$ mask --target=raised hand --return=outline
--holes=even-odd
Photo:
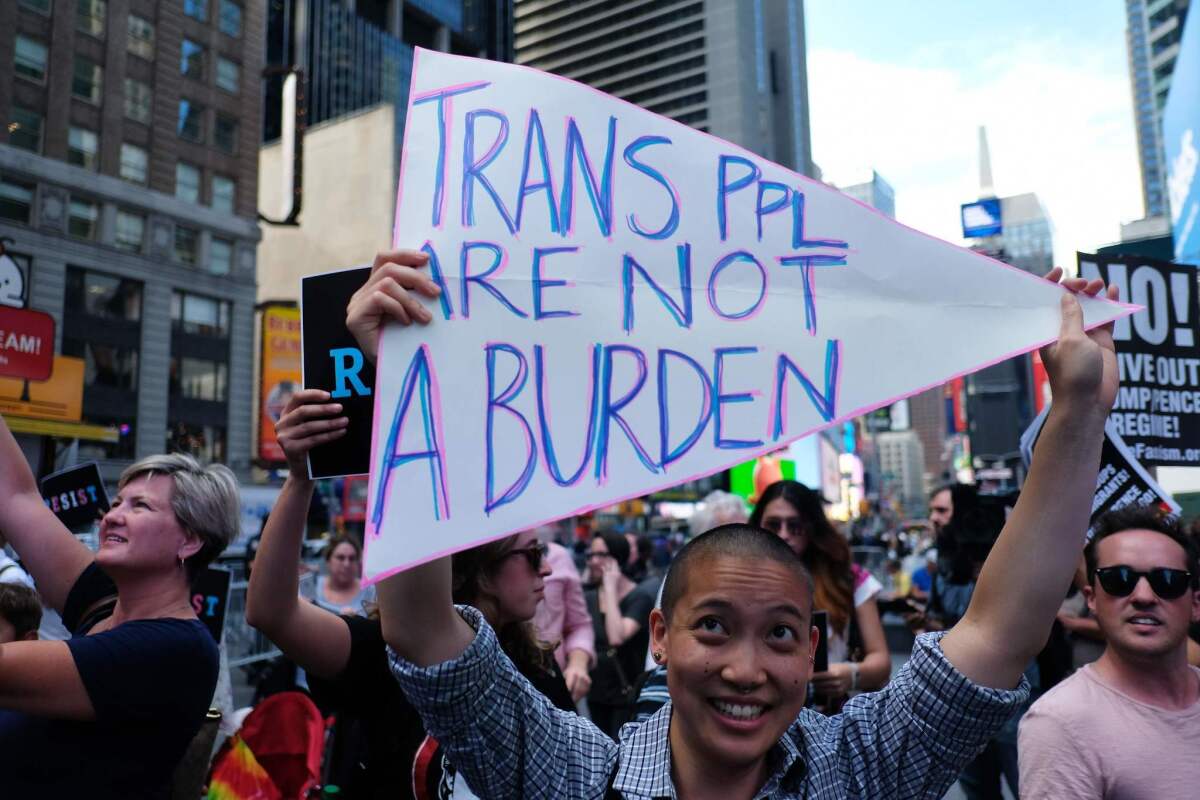
[[[387,322],[394,321],[407,325],[416,322],[427,325],[432,319],[432,314],[412,292],[434,299],[440,294],[440,286],[421,270],[428,262],[428,256],[421,251],[399,250],[380,253],[376,255],[370,276],[365,284],[353,295],[347,308],[346,326],[357,341],[365,357],[372,362],[376,361],[380,333]]]
[[[1061,301],[1062,323],[1059,341],[1042,349],[1041,356],[1046,365],[1056,405],[1066,405],[1071,412],[1094,408],[1106,416],[1115,402],[1119,382],[1112,323],[1087,331],[1083,327],[1083,312],[1077,299],[1071,294],[1064,294]],[[1073,292],[1093,296],[1105,289],[1103,281],[1073,278],[1060,281],[1061,285]],[[1063,275],[1061,268],[1055,268],[1045,277],[1058,283]],[[1108,286],[1106,296],[1112,300],[1118,300],[1117,286]]]
[[[275,428],[277,439],[284,452],[291,473],[295,478],[308,479],[307,458],[308,452],[315,446],[338,439],[345,434],[348,421],[347,416],[337,416],[342,410],[342,404],[330,402],[331,396],[326,390],[306,389],[295,393],[289,401]]]

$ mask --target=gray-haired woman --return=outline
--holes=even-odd
[[[168,796],[172,772],[203,721],[218,677],[218,647],[193,610],[189,583],[226,545],[239,525],[238,485],[232,473],[222,465],[204,466],[185,455],[152,456],[129,467],[119,479],[119,492],[100,524],[100,550],[94,554],[76,540],[42,501],[35,479],[7,425],[0,419],[0,528],[35,579],[43,601],[60,612],[73,637],[67,642],[35,641],[0,645],[0,769],[8,796],[116,798]]]

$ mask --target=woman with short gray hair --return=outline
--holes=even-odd
[[[239,527],[238,483],[230,469],[220,465],[204,465],[183,454],[156,455],[137,462],[122,474],[112,506],[99,523],[99,550],[94,555],[68,531],[41,499],[36,480],[6,424],[0,419],[0,530],[35,580],[43,601],[60,612],[73,637],[66,642],[16,642],[0,646],[0,759],[7,788],[13,795],[112,798],[169,796],[173,771],[204,720],[217,681],[218,647],[194,611],[190,584],[229,543]]]

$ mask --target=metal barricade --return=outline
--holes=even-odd
[[[267,637],[247,623],[245,615],[246,594],[248,582],[243,565],[237,562],[230,562],[222,565],[231,569],[234,574],[230,589],[229,603],[224,634],[224,640],[230,668],[241,667],[280,656],[280,651]],[[314,596],[317,571],[306,571],[300,578],[300,595],[307,597]]]

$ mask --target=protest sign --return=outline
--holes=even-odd
[[[1200,315],[1200,303],[1197,299],[1197,268],[1133,256],[1100,256],[1081,254],[1077,255],[1081,277],[1101,278],[1120,287],[1121,297],[1145,308],[1134,315],[1118,321],[1114,328],[1121,387],[1110,419],[1140,462],[1149,466],[1200,466],[1200,350],[1196,329]]]
[[[382,334],[376,382],[365,565],[367,579],[544,522],[659,490],[778,449],[792,440],[1051,341],[1059,334],[1061,287],[897,224],[861,203],[735,146],[573,82],[527,68],[420,50],[414,59],[393,244],[429,254],[428,274],[441,286],[432,324],[414,329],[393,325]],[[1086,324],[1096,326],[1130,311],[1101,299],[1084,298]]]
[[[1113,419],[1106,422],[1100,465],[1086,539],[1091,539],[1096,522],[1103,514],[1130,506],[1139,507],[1152,505],[1173,514],[1180,513],[1180,506],[1154,479],[1138,460],[1117,430]],[[1027,466],[1031,463],[1033,448],[1050,410],[1048,406],[1037,417],[1021,437],[1020,446],[1022,457]]]
[[[309,476],[313,479],[365,474],[369,472],[375,367],[365,360],[355,340],[345,327],[346,308],[353,293],[365,283],[370,273],[370,267],[359,267],[301,278],[301,326],[303,387],[327,390],[343,408],[343,414],[348,418],[347,433],[335,441],[314,447],[309,454]]]
[[[109,499],[96,462],[88,462],[47,475],[40,482],[40,492],[45,503],[69,530],[88,526],[98,520],[110,507]]]
[[[204,624],[217,643],[221,642],[227,612],[231,582],[231,574],[229,570],[209,566],[198,576],[192,589],[191,600],[193,611]]]

